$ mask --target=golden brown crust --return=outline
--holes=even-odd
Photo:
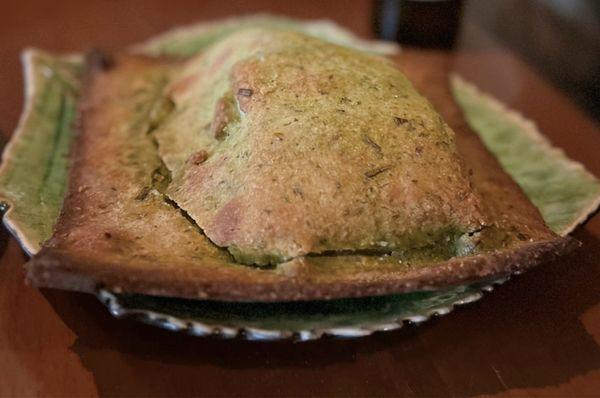
[[[197,144],[198,131],[212,119],[210,135],[221,141],[201,147],[211,154],[204,164],[170,168],[174,177],[168,193],[198,224],[215,244],[229,249],[239,262],[265,264],[304,255],[330,251],[363,250],[386,252],[433,246],[448,246],[447,251],[452,254],[455,240],[464,234],[478,231],[485,222],[456,151],[453,133],[430,105],[389,60],[344,48],[296,33],[256,29],[232,35],[195,59],[191,59],[180,79],[199,76],[183,95],[174,99],[176,114],[163,125],[173,134],[158,133],[160,143],[171,140],[174,135],[189,137],[190,148]],[[199,101],[215,111],[212,115],[199,116]],[[216,61],[224,65],[218,74],[207,73]],[[189,129],[186,113],[198,115]],[[217,99],[215,87],[223,91]]]
[[[272,269],[262,269],[235,264],[227,252],[216,247],[189,222],[177,209],[166,203],[153,182],[152,171],[160,169],[161,163],[151,138],[147,135],[148,119],[132,120],[132,116],[149,101],[158,88],[148,82],[159,82],[170,67],[137,57],[118,57],[114,69],[94,73],[81,106],[79,133],[74,149],[67,197],[53,237],[27,266],[29,280],[33,285],[91,292],[101,289],[180,297],[244,301],[271,301],[304,300],[367,296],[406,292],[468,282],[484,278],[501,276],[531,267],[558,255],[574,246],[575,240],[557,237],[546,228],[538,212],[468,128],[452,99],[447,84],[447,56],[405,53],[401,62],[404,70],[444,116],[456,132],[459,151],[467,165],[473,170],[471,181],[482,199],[484,210],[497,234],[484,241],[489,247],[478,248],[480,254],[435,263],[427,259],[403,262],[392,256],[355,256],[310,257],[295,259]]]
[[[296,259],[302,270],[288,275],[254,269],[239,265],[231,268],[205,263],[201,266],[190,264],[165,264],[147,263],[140,266],[120,263],[107,263],[96,257],[81,258],[63,251],[43,249],[39,260],[29,267],[28,280],[37,286],[74,290],[92,293],[102,288],[117,292],[139,293],[152,295],[232,301],[292,301],[374,296],[426,290],[466,283],[489,278],[499,278],[518,271],[524,271],[540,263],[549,261],[575,247],[578,243],[570,238],[559,238],[555,240],[525,244],[517,249],[455,259],[414,269],[379,270],[380,262],[374,257],[349,256],[336,259],[337,262],[354,265],[347,270],[331,274],[315,272],[310,266],[320,266],[311,258]],[[327,258],[320,258],[316,262],[328,262]],[[359,264],[363,266],[361,270],[357,270]]]

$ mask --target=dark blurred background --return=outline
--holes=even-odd
[[[380,37],[397,40],[404,44],[430,47],[454,47],[464,49],[499,44],[510,48],[557,86],[569,95],[596,120],[600,121],[600,0],[421,0],[377,0],[374,9],[374,30]]]
[[[485,29],[511,48],[572,97],[598,121],[600,121],[600,0],[494,0],[478,1],[470,1],[464,17],[481,29]]]

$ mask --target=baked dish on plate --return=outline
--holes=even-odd
[[[244,329],[256,338],[285,337],[295,333],[310,339],[322,334],[359,335],[400,325],[403,319],[420,320],[477,297],[493,283],[566,252],[578,244],[566,234],[597,207],[600,186],[593,176],[548,144],[532,126],[451,73],[448,53],[405,51],[387,58],[398,50],[394,45],[361,41],[328,22],[300,22],[261,16],[181,28],[120,53],[55,56],[36,50],[26,51],[27,102],[19,127],[5,151],[0,177],[0,193],[7,209],[4,220],[33,258],[26,265],[29,284],[98,294],[115,315],[131,315],[175,330],[232,336]],[[539,189],[540,176],[526,151],[537,151],[547,176],[542,186],[556,187],[567,179],[579,187],[571,192]],[[480,124],[496,117],[500,132]]]

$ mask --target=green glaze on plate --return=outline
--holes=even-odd
[[[539,131],[534,123],[517,112],[507,108],[494,98],[481,92],[473,85],[466,82],[458,76],[453,76],[451,80],[453,93],[464,113],[469,124],[479,135],[487,147],[498,159],[503,167],[521,187],[540,211],[549,227],[559,235],[565,236],[597,209],[600,204],[600,182],[579,163],[568,158],[562,150],[553,146]]]
[[[4,216],[4,223],[16,236],[25,250],[30,254],[36,253],[42,244],[51,234],[53,225],[59,213],[66,184],[66,177],[68,166],[68,151],[72,136],[72,126],[78,94],[81,59],[77,56],[65,57],[58,57],[36,50],[26,50],[23,54],[26,85],[25,96],[25,106],[18,126],[4,152],[2,164],[0,168],[0,199],[7,210]]]
[[[316,339],[324,335],[340,337],[361,337],[377,331],[387,331],[401,328],[406,322],[420,323],[435,315],[445,315],[457,306],[475,301],[482,297],[482,291],[491,291],[494,285],[505,280],[481,282],[467,286],[459,286],[439,291],[417,292],[400,295],[304,302],[254,303],[220,302],[122,294],[118,295],[105,291],[100,291],[98,297],[115,317],[133,319],[170,330],[201,336],[213,335],[225,338],[241,337],[253,340],[271,340],[293,338],[303,341]]]

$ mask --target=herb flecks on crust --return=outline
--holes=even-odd
[[[284,261],[299,256],[329,252],[370,251],[376,253],[405,252],[442,246],[448,258],[456,254],[462,237],[481,230],[486,222],[456,150],[454,134],[425,99],[416,92],[406,77],[388,60],[324,42],[298,33],[256,29],[233,35],[187,63],[166,89],[166,95],[174,102],[174,111],[155,131],[161,155],[174,178],[166,193],[189,214],[215,244],[229,249],[238,262],[263,264]],[[209,155],[201,163],[185,161],[203,150]]]

